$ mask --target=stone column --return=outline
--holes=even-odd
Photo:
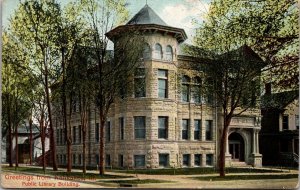
[[[260,154],[259,153],[259,136],[258,132],[260,131],[256,130],[256,153]]]
[[[228,133],[227,135],[226,140],[226,144],[225,159],[225,166],[231,166],[232,165],[231,160],[232,162],[231,156],[232,156],[229,151],[229,144]]]
[[[258,131],[260,130],[256,129],[253,129],[253,146],[252,161],[252,165],[255,167],[261,167],[262,165],[262,156],[263,155],[259,154],[259,144]]]

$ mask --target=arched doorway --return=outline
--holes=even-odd
[[[245,144],[243,138],[239,133],[234,132],[230,134],[228,138],[229,146],[229,151],[231,155],[232,160],[235,161],[245,161],[245,156],[244,158],[245,152]]]

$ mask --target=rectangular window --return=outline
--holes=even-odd
[[[169,154],[159,154],[159,166],[162,167],[168,167],[169,165]]]
[[[183,119],[182,122],[182,139],[187,140],[189,137],[188,133],[189,131],[189,120],[187,119]]]
[[[100,166],[99,165],[99,155],[97,154],[95,155],[95,159],[96,165]]]
[[[145,155],[134,155],[134,164],[135,168],[140,168],[145,167]]]
[[[66,154],[64,154],[64,162],[66,165]]]
[[[81,165],[82,163],[82,158],[80,153],[78,156],[78,164]]]
[[[202,155],[200,154],[195,154],[194,157],[194,166],[201,166],[202,160]]]
[[[109,142],[110,142],[110,137],[111,139],[110,131],[111,133],[110,128],[111,128],[110,125],[111,122],[109,121],[107,121],[106,134],[106,141]]]
[[[78,143],[81,143],[82,135],[82,127],[80,124],[78,127],[78,136],[79,138]]]
[[[299,130],[299,115],[295,115],[295,125],[297,130]]]
[[[120,117],[119,119],[119,123],[120,135],[120,140],[124,140],[125,133],[124,126],[124,117]]]
[[[161,98],[167,98],[168,96],[168,71],[166,70],[158,70],[158,97]]]
[[[183,166],[187,166],[186,167],[190,165],[190,155],[188,154],[183,154]]]
[[[158,117],[158,138],[163,139],[167,139],[168,137],[168,117]]]
[[[189,102],[190,96],[189,98],[190,94],[189,89],[189,85],[187,84],[182,84],[182,101],[187,102]]]
[[[119,155],[119,161],[118,159],[119,163],[119,167],[124,167],[124,160],[123,155]]]
[[[63,155],[61,153],[60,158],[60,163],[63,164]]]
[[[283,118],[282,122],[282,126],[283,130],[288,130],[289,128],[289,122],[288,124],[289,116],[288,115],[284,115]]]
[[[99,123],[96,123],[95,128],[95,138],[96,142],[99,142]]]
[[[206,165],[208,166],[212,166],[213,164],[213,154],[207,154],[206,157]]]
[[[76,126],[73,126],[73,144],[77,143],[76,142]]]
[[[206,120],[205,124],[206,122],[206,134],[205,132],[206,136],[206,140],[212,140],[212,120]]]
[[[111,166],[111,163],[110,154],[106,154],[105,158],[105,162],[106,166]]]
[[[200,85],[197,85],[193,86],[192,96],[194,104],[195,103],[201,103],[201,90]]]
[[[194,140],[201,140],[201,120],[194,120]]]
[[[135,139],[145,139],[146,133],[146,129],[145,116],[135,116],[134,119],[134,127]]]
[[[73,160],[73,165],[77,164],[76,163],[76,154],[73,154],[73,158],[72,162]]]
[[[134,91],[135,97],[145,97],[146,95],[146,89],[145,85],[146,87],[145,78],[145,69],[143,68],[138,68],[135,70],[134,77]]]
[[[60,129],[57,129],[56,132],[56,142],[58,146],[60,143],[59,139],[59,135]]]
[[[64,129],[61,128],[60,131],[60,143],[63,144],[64,144]]]

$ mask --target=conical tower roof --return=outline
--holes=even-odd
[[[155,24],[164,26],[168,26],[167,25],[147,4],[127,23],[127,25],[140,24]]]

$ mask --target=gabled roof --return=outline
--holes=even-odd
[[[261,101],[261,108],[264,109],[273,109],[284,110],[287,105],[288,105],[296,99],[297,99],[299,95],[297,90],[293,91],[287,91],[279,93],[271,94],[266,94],[262,96]]]
[[[148,5],[145,5],[128,23],[126,25],[143,24],[155,24],[164,26],[168,26],[167,25]]]

